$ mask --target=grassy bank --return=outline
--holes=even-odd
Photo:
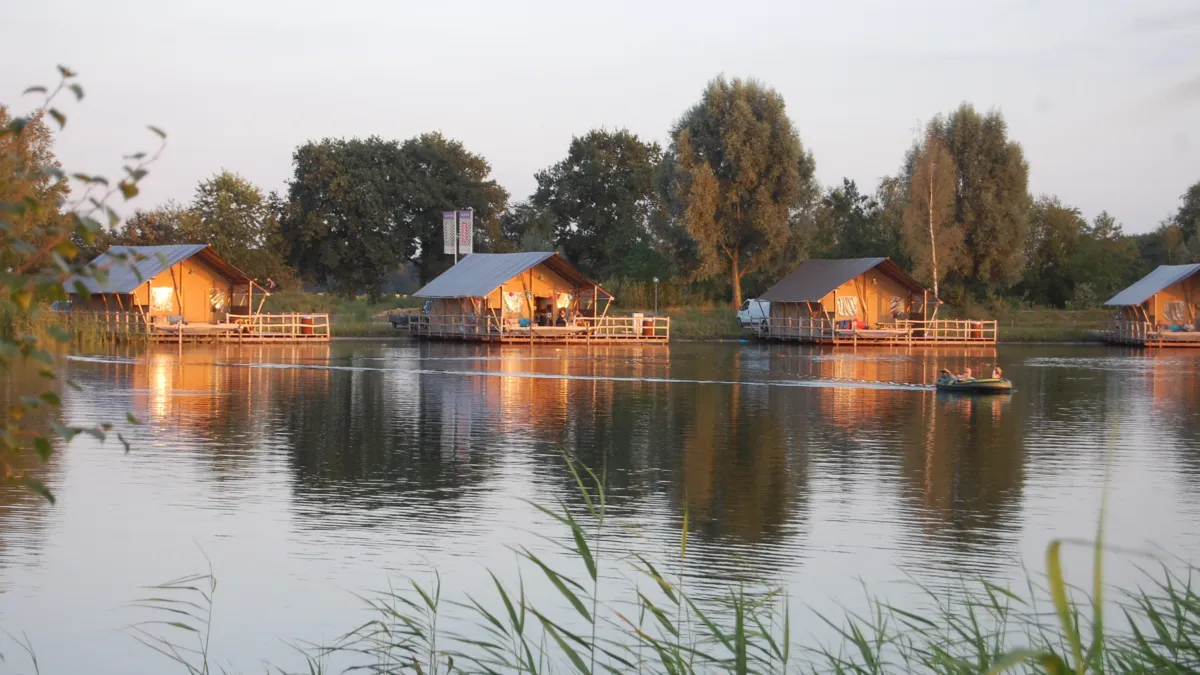
[[[1078,310],[1029,309],[1022,310],[999,311],[993,316],[998,322],[999,335],[1002,342],[1062,342],[1095,341],[1095,333],[1105,321],[1112,321],[1113,311],[1108,309]]]
[[[1045,576],[1010,583],[964,579],[958,590],[928,591],[920,605],[903,608],[873,598],[866,613],[829,616],[796,609],[784,588],[731,579],[724,595],[694,597],[687,585],[689,518],[685,505],[676,549],[656,556],[613,552],[602,479],[568,464],[580,485],[576,506],[538,507],[546,523],[557,523],[564,555],[549,561],[526,549],[515,550],[523,571],[508,580],[492,573],[487,593],[471,596],[456,590],[453,578],[392,584],[387,591],[362,596],[370,618],[331,644],[304,649],[305,671],[432,674],[645,673],[925,673],[1192,673],[1200,664],[1200,596],[1189,582],[1195,567],[1179,574],[1166,570],[1147,573],[1140,587],[1121,592],[1098,581],[1085,592],[1071,586],[1062,571],[1059,540],[1049,543]],[[209,673],[220,647],[209,642],[217,582],[211,574],[188,577],[151,588],[149,598],[133,603],[151,614],[130,629],[135,637],[191,673]],[[1092,575],[1103,579],[1104,549],[1096,544]],[[814,625],[827,627],[827,641],[813,642]]]

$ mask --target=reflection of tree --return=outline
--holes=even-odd
[[[936,528],[949,527],[957,540],[967,545],[977,538],[995,543],[995,533],[1009,529],[1024,480],[1024,459],[1022,449],[1022,425],[1011,412],[1011,400],[1006,397],[978,397],[949,394],[927,394],[922,397],[918,410],[912,411],[903,448],[903,471],[912,483],[919,507],[927,522]]]
[[[16,561],[27,562],[39,558],[46,534],[50,505],[45,499],[23,486],[0,480],[0,570]],[[47,389],[47,380],[38,376],[37,369],[32,364],[19,362],[11,364],[11,370],[0,370],[0,410],[6,410],[24,396],[37,396]],[[56,454],[43,463],[31,447],[27,447],[12,462],[15,469],[25,472],[54,490],[62,473],[61,458],[57,455],[62,445],[55,440]],[[53,439],[52,424],[61,421],[61,413],[55,408],[43,406],[31,413],[32,419],[26,418],[28,428]],[[5,575],[0,575],[0,595],[6,590],[7,583]]]
[[[932,382],[941,368],[981,367],[996,360],[995,349],[917,349],[814,350],[795,346],[772,347],[771,372],[773,379],[837,380],[853,386],[842,388],[801,389],[785,393],[788,400],[803,399],[804,405],[793,404],[776,417],[789,420],[808,444],[826,479],[852,484],[872,469],[896,464],[908,481],[918,519],[936,530],[949,529],[955,536],[948,538],[967,546],[977,539],[994,543],[994,534],[1012,527],[1009,521],[1023,482],[1022,425],[1011,413],[1007,398],[945,397],[926,390],[900,390],[869,386],[873,383],[920,384]]]
[[[482,482],[492,456],[473,447],[479,440],[471,426],[478,415],[475,402],[479,394],[470,379],[389,371],[399,365],[394,360],[362,359],[357,352],[337,357],[334,369],[294,369],[276,382],[267,424],[270,435],[283,440],[288,450],[296,477],[294,487],[295,499],[321,505],[320,519],[329,515],[329,510],[350,511],[401,506],[397,499],[406,495],[419,495],[426,500],[442,500],[463,495],[469,486]],[[342,525],[345,521],[329,519],[328,523]]]

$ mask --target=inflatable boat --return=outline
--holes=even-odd
[[[936,389],[940,391],[975,394],[999,394],[1012,392],[1012,383],[1008,380],[1003,378],[969,379],[961,379],[954,377],[942,376],[936,382]]]

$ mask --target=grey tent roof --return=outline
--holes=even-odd
[[[107,276],[102,284],[93,276],[73,276],[64,284],[67,291],[73,293],[78,281],[93,294],[131,293],[144,283],[176,264],[199,254],[205,263],[237,282],[249,283],[251,279],[221,258],[207,244],[182,244],[159,246],[114,246],[91,262],[91,267],[106,270]]]
[[[771,302],[819,302],[827,295],[846,282],[876,267],[881,267],[881,271],[915,292],[922,292],[926,290],[887,257],[843,259],[816,259],[806,261],[760,296],[759,299]]]
[[[1105,306],[1135,306],[1141,304],[1169,286],[1184,280],[1200,271],[1200,264],[1190,264],[1188,265],[1161,265],[1153,271],[1106,302]]]
[[[582,287],[599,286],[587,278],[555,252],[522,252],[505,254],[485,253],[471,254],[439,276],[415,293],[414,297],[431,298],[457,298],[484,297],[503,284],[521,273],[543,263],[565,279]]]

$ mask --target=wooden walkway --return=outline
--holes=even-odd
[[[106,337],[117,341],[141,339],[157,342],[294,343],[327,341],[331,338],[329,316],[325,314],[227,314],[224,321],[216,323],[183,323],[172,317],[147,315],[133,312],[76,313],[72,318],[79,322],[96,321]]]
[[[995,345],[998,337],[997,321],[955,320],[902,320],[869,328],[855,328],[845,322],[835,322],[826,318],[767,318],[755,329],[760,340],[786,341],[835,346],[867,346],[871,345],[910,346],[930,345],[935,346]]]
[[[1152,325],[1144,322],[1118,321],[1106,326],[1103,331],[1104,339],[1111,344],[1135,346],[1149,348],[1200,348],[1200,331],[1172,331],[1165,327]]]
[[[517,320],[507,319],[502,322],[495,316],[455,315],[408,315],[407,325],[397,325],[402,330],[407,330],[414,338],[425,339],[470,341],[500,343],[551,344],[655,343],[667,343],[670,338],[670,317],[575,317],[569,326],[553,326],[521,325]]]

